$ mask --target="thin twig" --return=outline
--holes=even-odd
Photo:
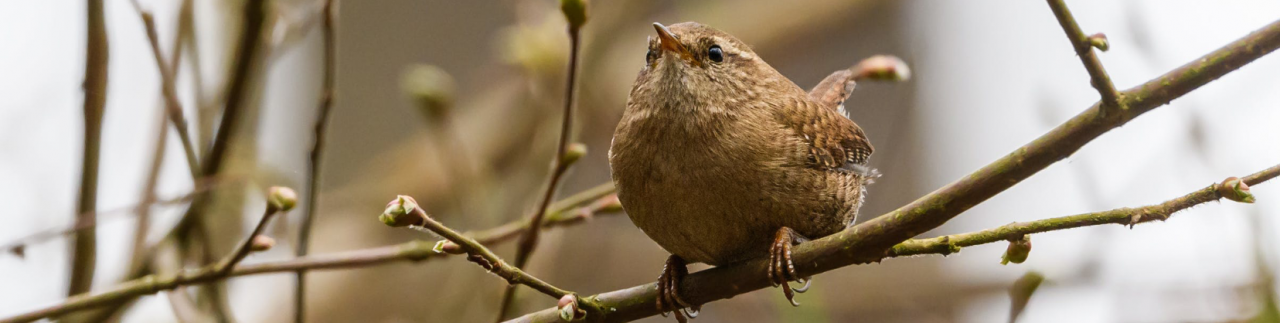
[[[171,100],[177,101],[173,89],[177,87],[173,83],[183,53],[181,44],[185,39],[187,33],[183,32],[184,25],[180,22],[174,37],[171,50],[172,55],[166,64],[163,61],[154,21],[151,14],[143,10],[137,0],[133,0],[133,6],[142,19],[163,82],[168,84],[162,86],[162,93],[159,99],[162,114],[156,137],[155,148],[143,189],[140,194],[141,200],[135,211],[136,217],[135,235],[130,273],[147,264],[146,237],[150,229],[151,209],[158,199],[156,192],[168,141],[168,125],[173,119],[174,108],[168,105]],[[174,122],[175,131],[179,131],[179,136],[186,147],[189,171],[193,174],[199,171],[189,136],[184,136],[185,123]],[[181,5],[180,12],[190,11],[192,0],[184,0]],[[180,14],[179,19],[191,19]],[[168,87],[171,91],[164,91],[163,87]],[[179,108],[177,112],[181,113],[183,109]],[[193,176],[193,181],[198,179]],[[166,65],[169,67],[166,73]],[[168,78],[164,78],[167,72]]]
[[[81,216],[91,216],[95,220],[85,223],[76,223],[69,227],[46,230],[15,240],[0,247],[0,250],[11,250],[15,248],[22,248],[28,245],[64,236],[95,227],[109,220],[116,220],[126,218],[132,215],[129,211],[134,211],[144,207],[174,205],[190,201],[197,195],[227,183],[238,183],[240,180],[229,180],[227,181],[207,181],[197,186],[193,191],[183,195],[171,198],[154,200],[150,202],[142,201],[136,204],[128,206],[84,214]]]
[[[136,215],[135,222],[134,236],[131,254],[130,269],[146,265],[146,237],[150,229],[151,207],[157,200],[156,190],[164,159],[168,137],[167,133],[168,125],[167,110],[162,110],[156,135],[152,156],[140,195],[140,204],[133,210]]]
[[[525,267],[532,253],[536,248],[539,238],[540,230],[536,229],[536,224],[541,222],[546,213],[547,208],[554,197],[563,174],[569,168],[565,157],[571,136],[576,78],[580,47],[580,25],[571,22],[567,30],[570,38],[570,52],[560,133],[556,151],[553,157],[553,166],[549,175],[547,187],[533,216],[529,220],[529,229],[522,235],[515,258],[516,267],[521,269]],[[514,299],[515,290],[514,286],[508,286],[503,294],[497,320],[504,319]]]
[[[59,316],[77,311],[129,300],[138,296],[151,294],[164,290],[170,290],[182,286],[213,282],[226,277],[231,274],[236,265],[248,255],[253,238],[262,232],[269,220],[279,213],[288,210],[279,208],[269,202],[265,213],[251,234],[246,237],[233,253],[229,254],[216,264],[206,266],[196,271],[183,272],[173,276],[159,277],[153,275],[126,282],[111,290],[93,295],[83,294],[73,296],[61,304],[44,308],[39,310],[4,319],[0,319],[0,323],[30,322],[45,318]]]
[[[411,197],[401,195],[392,204],[409,216],[420,221],[409,227],[423,229],[432,232],[457,245],[461,253],[466,253],[469,260],[476,263],[488,271],[506,280],[508,284],[518,284],[525,285],[557,299],[565,295],[574,294],[573,292],[561,289],[527,273],[520,269],[507,263],[482,244],[475,240],[451,229],[430,217]]]
[[[396,245],[310,256],[284,261],[242,265],[232,272],[232,276],[252,275],[281,272],[289,272],[301,269],[310,270],[358,268],[401,261],[422,261],[450,255],[434,251],[434,242],[418,240]],[[606,203],[597,202],[587,206],[582,206],[581,212],[569,212],[579,206],[574,206],[551,213],[541,228],[546,229],[576,224],[598,215],[620,214],[614,210],[604,209]],[[493,245],[510,241],[518,235],[514,233],[522,232],[527,223],[522,219],[488,230],[484,230],[474,234],[463,234],[484,245]],[[606,197],[601,200],[617,199],[615,197]]]
[[[325,0],[321,13],[322,17],[321,30],[322,35],[323,57],[321,94],[313,134],[313,145],[309,156],[306,206],[299,229],[298,241],[295,251],[297,258],[305,257],[309,251],[309,243],[313,222],[316,215],[316,211],[322,153],[325,145],[325,136],[333,100],[336,68],[336,57],[335,30],[333,12],[333,0]],[[295,275],[294,306],[294,322],[299,323],[305,323],[306,270],[298,270]]]
[[[1100,61],[1088,39],[1075,20],[1070,11],[1062,0],[1047,0],[1049,5],[1081,61],[1091,78],[1091,84],[1100,93],[1104,110],[1122,109],[1120,98],[1121,94],[1117,90]]]
[[[132,0],[133,5],[142,20],[155,62],[161,78],[161,91],[165,100],[166,113],[182,145],[191,177],[198,181],[201,177],[201,172],[193,143],[189,133],[188,126],[181,103],[176,90],[175,71],[177,67],[179,53],[175,50],[174,59],[167,64],[161,49],[153,15],[142,8],[136,0]]]
[[[104,5],[102,0],[87,0],[87,31],[85,76],[83,85],[84,95],[84,141],[82,161],[82,174],[78,199],[76,223],[88,223],[93,221],[92,215],[96,208],[102,127],[107,91],[109,46],[105,23]],[[96,257],[96,230],[87,229],[77,232],[72,249],[70,279],[68,287],[68,295],[74,295],[86,292],[90,289],[94,277]]]
[[[1219,200],[1223,197],[1217,189],[1222,183],[1218,183],[1174,199],[1157,204],[1135,208],[1120,208],[1106,211],[1080,214],[1028,222],[1014,223],[981,231],[943,236],[925,239],[912,239],[896,245],[886,253],[884,257],[898,257],[925,254],[947,254],[958,252],[959,248],[1008,240],[1011,237],[1019,237],[1023,235],[1105,224],[1131,225],[1159,220],[1164,221],[1176,212],[1204,203]],[[1256,185],[1280,174],[1280,164],[1248,176],[1242,180],[1249,185]]]
[[[250,103],[253,75],[257,65],[267,13],[267,0],[250,0],[244,2],[242,26],[227,87],[226,100],[219,125],[210,148],[200,163],[202,177],[216,176],[222,171],[222,167],[229,158],[229,151],[239,124],[243,119],[240,115]],[[170,232],[179,237],[192,236],[188,233],[194,230],[207,240],[211,237],[203,215],[212,204],[212,194],[202,194],[197,196],[179,221]],[[227,318],[225,294],[221,286],[215,284],[200,290],[211,301],[213,309],[212,313],[220,322]],[[212,256],[211,243],[200,243],[206,257]],[[212,259],[202,259],[201,262],[206,263]]]
[[[146,274],[151,267],[147,265],[154,253],[147,249],[145,238],[150,226],[150,211],[156,198],[154,192],[160,169],[159,164],[163,157],[168,136],[165,125],[174,119],[167,105],[167,96],[162,92],[159,102],[164,109],[157,139],[156,155],[143,194],[143,202],[136,208],[137,221],[133,253],[133,259],[127,272],[131,274],[126,279],[132,279]],[[171,75],[176,74],[183,55],[182,44],[193,37],[191,32],[193,15],[192,0],[183,0],[179,11],[178,26],[174,36],[172,54],[167,65],[171,67]],[[67,322],[103,322],[114,315],[131,302],[119,302],[113,308],[97,310],[78,317]],[[192,307],[180,308],[183,303],[193,303],[187,293],[170,293],[169,298],[175,309],[175,314],[182,322],[193,322],[193,311],[187,310]],[[184,149],[187,153],[188,169],[193,173],[199,169],[194,166],[194,148],[190,139],[183,139]],[[197,191],[210,186],[199,178],[192,177]],[[175,131],[185,130],[185,123],[174,121]],[[144,14],[135,0],[134,5],[140,15]],[[148,32],[149,39],[154,39],[153,32]],[[153,48],[158,46],[157,42],[151,41]],[[195,71],[198,85],[198,67]],[[155,29],[153,24],[145,28]],[[164,66],[157,61],[158,68]],[[187,201],[186,196],[180,201]],[[96,225],[98,220],[90,225]],[[179,133],[180,138],[184,137]]]
[[[1037,139],[994,162],[905,206],[830,236],[799,245],[792,252],[799,276],[809,276],[842,267],[877,259],[888,249],[914,236],[937,227],[964,211],[1003,191],[1072,153],[1098,136],[1224,75],[1280,47],[1280,21],[1276,21],[1236,41],[1157,78],[1125,92],[1121,97],[1129,109],[1103,114],[1099,103]],[[756,259],[732,266],[714,268],[691,274],[683,279],[678,289],[684,300],[692,304],[702,304],[771,286],[764,274],[767,268],[766,259]],[[588,321],[628,321],[658,314],[654,304],[657,295],[655,284],[649,284],[591,296],[611,311],[607,313],[587,313]],[[559,317],[553,308],[521,318],[516,321],[540,320]]]
[[[258,49],[262,42],[261,38],[266,16],[266,0],[248,0],[244,6],[244,21],[235,58],[235,64],[227,90],[225,106],[222,118],[206,161],[202,164],[203,174],[207,175],[218,172],[225,160],[225,156],[232,140],[230,136],[234,133],[240,120],[239,116],[249,102],[251,75],[257,60]]]
[[[223,258],[215,268],[219,275],[224,276],[229,275],[236,265],[250,254],[253,240],[264,230],[270,219],[280,212],[285,211],[278,208],[273,203],[268,203],[268,207],[265,209],[264,214],[250,234],[236,247],[229,257]]]
[[[560,200],[551,205],[547,214],[542,222],[544,227],[557,222],[564,213],[589,202],[603,198],[608,195],[613,194],[616,190],[612,182],[607,182]],[[483,243],[488,244],[483,237],[497,241],[515,237],[528,230],[531,224],[522,217],[518,220],[496,227],[473,233],[468,232],[468,236],[476,237]]]
[[[287,261],[269,262],[236,266],[226,277],[243,276],[303,270],[317,270],[359,268],[401,261],[421,261],[450,255],[433,251],[434,243],[427,241],[413,241],[402,244],[296,258]],[[111,290],[93,295],[78,295],[54,306],[8,318],[0,319],[0,323],[21,322],[62,315],[95,307],[122,303],[137,297],[189,285],[211,282],[225,277],[202,277],[203,272],[212,270],[217,267],[207,266],[197,271],[181,274],[176,276],[152,275],[125,282]],[[546,229],[577,224],[598,215],[618,214],[620,209],[611,183],[606,183],[555,203],[541,227]],[[473,238],[477,243],[489,245],[510,241],[518,236],[512,232],[522,232],[528,223],[522,218],[496,228],[465,235]],[[138,285],[156,288],[147,289]]]

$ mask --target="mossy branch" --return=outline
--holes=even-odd
[[[466,254],[468,260],[475,263],[489,272],[505,280],[511,285],[525,285],[557,299],[574,293],[554,286],[525,272],[521,269],[508,263],[499,257],[481,243],[454,230],[444,225],[428,215],[417,203],[412,197],[401,195],[389,203],[387,209],[378,217],[382,222],[394,227],[407,227],[434,233],[447,240],[436,243],[433,247],[433,251],[437,253]]]
[[[1164,221],[1176,212],[1201,204],[1224,198],[1223,189],[1231,180],[1228,179],[1180,197],[1157,204],[1134,208],[1120,208],[1106,211],[1080,214],[1026,222],[1013,223],[987,230],[922,239],[912,239],[896,245],[885,253],[885,257],[896,257],[927,254],[947,254],[958,252],[960,248],[1008,240],[1012,237],[1019,237],[1023,235],[1090,226],[1109,224],[1133,225],[1153,221]],[[1242,179],[1248,185],[1259,184],[1280,174],[1280,164],[1248,176]]]
[[[186,286],[213,282],[230,277],[295,271],[359,268],[405,261],[422,261],[451,255],[433,250],[436,243],[427,241],[413,241],[402,244],[296,258],[291,260],[242,265],[237,265],[224,275],[218,275],[219,267],[212,265],[173,276],[149,275],[125,282],[111,290],[91,295],[83,294],[71,297],[62,303],[12,317],[0,318],[0,323],[27,322],[64,315],[84,310],[115,304],[142,296]],[[566,226],[581,223],[597,215],[619,214],[621,210],[612,183],[606,183],[556,202],[552,204],[542,224],[543,229]],[[528,222],[522,218],[494,228],[464,235],[483,245],[489,245],[511,241],[527,228]]]
[[[1276,21],[1202,57],[1143,84],[1123,92],[1120,97],[1122,110],[1104,114],[1102,103],[1096,103],[1085,111],[1031,142],[984,167],[905,206],[833,235],[796,246],[793,255],[797,270],[801,276],[809,276],[842,267],[880,259],[888,249],[917,235],[937,227],[972,207],[1009,188],[1054,163],[1070,155],[1100,135],[1220,77],[1277,49],[1280,45],[1280,21]],[[770,286],[766,278],[766,259],[757,259],[732,266],[718,267],[691,274],[683,280],[679,290],[685,300],[695,304],[701,304],[730,297]],[[659,314],[654,305],[657,294],[656,285],[651,283],[583,298],[594,300],[610,311],[588,312],[585,320],[600,322],[623,322]],[[551,322],[559,319],[556,309],[548,309],[512,320],[516,322]]]
[[[1093,48],[1098,47],[1105,52],[1109,46],[1097,44],[1094,40],[1101,39],[1105,44],[1105,36],[1098,34],[1094,36],[1086,36],[1075,20],[1070,11],[1062,0],[1047,0],[1049,5],[1076,53],[1090,76],[1092,86],[1099,92],[1104,110],[1112,110],[1123,109],[1120,105],[1120,94],[1115,87]]]

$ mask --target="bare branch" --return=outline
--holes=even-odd
[[[83,86],[84,94],[84,133],[81,180],[77,206],[76,225],[94,222],[93,215],[96,209],[102,125],[107,93],[109,45],[105,24],[104,4],[102,0],[87,0],[87,19],[86,68]],[[96,230],[91,228],[77,232],[72,249],[70,280],[68,287],[68,295],[74,295],[86,292],[90,289],[94,276],[96,257]]]
[[[433,251],[434,243],[425,241],[411,241],[403,244],[297,258],[291,260],[235,266],[226,276],[212,277],[203,276],[216,274],[216,266],[207,266],[199,270],[170,277],[152,275],[125,282],[112,290],[92,295],[83,294],[75,296],[58,305],[8,318],[0,319],[0,323],[25,322],[61,315],[105,305],[116,304],[141,296],[185,286],[212,282],[228,277],[309,270],[357,268],[403,261],[421,261],[450,255]],[[597,215],[618,214],[621,208],[611,183],[606,183],[552,204],[551,210],[542,225],[543,229],[565,226],[581,223]],[[522,218],[501,226],[471,234],[465,234],[481,244],[489,245],[513,240],[529,224]]]
[[[161,91],[165,101],[166,113],[181,142],[191,176],[194,181],[199,181],[201,177],[198,159],[196,155],[194,145],[190,136],[187,123],[182,106],[176,91],[176,84],[174,71],[177,67],[178,53],[175,49],[174,58],[171,63],[166,63],[160,45],[153,15],[141,8],[140,4],[135,0],[132,3],[142,20],[155,62],[161,77]]]
[[[573,293],[556,287],[529,274],[518,268],[507,263],[479,242],[456,231],[431,218],[417,203],[412,197],[401,195],[390,203],[379,219],[390,226],[396,227],[407,226],[411,228],[420,229],[440,235],[448,241],[437,242],[433,247],[437,253],[466,254],[468,260],[477,264],[488,271],[504,279],[511,285],[518,284],[525,285],[557,299]]]
[[[309,251],[310,234],[315,216],[319,186],[319,179],[322,154],[325,146],[325,136],[333,100],[336,68],[336,52],[333,4],[334,0],[325,0],[321,11],[322,19],[321,27],[323,52],[323,77],[320,99],[313,134],[313,145],[309,156],[306,206],[300,226],[297,246],[295,250],[296,257],[305,257]],[[298,270],[295,275],[294,312],[295,323],[305,323],[305,306],[306,274],[305,270]]]
[[[265,213],[253,231],[248,235],[234,252],[228,255],[216,264],[206,266],[194,272],[184,272],[177,275],[165,277],[149,276],[126,282],[109,291],[92,295],[80,294],[71,297],[63,303],[5,319],[0,319],[0,323],[21,322],[30,322],[45,318],[58,316],[82,310],[129,300],[135,297],[172,289],[182,286],[213,282],[230,275],[237,264],[247,256],[254,237],[261,233],[270,219],[279,213],[288,211],[292,206],[284,207],[276,203],[271,203],[270,197]],[[272,196],[278,191],[273,187]]]
[[[796,246],[793,257],[800,276],[808,276],[850,265],[880,259],[886,250],[914,236],[939,226],[964,211],[1003,191],[1072,153],[1100,135],[1230,72],[1280,47],[1280,21],[1276,21],[1203,57],[1125,92],[1120,96],[1128,108],[1114,113],[1102,113],[1101,104],[1097,104],[1042,136],[998,160],[903,207],[833,235]],[[714,268],[689,275],[683,280],[679,290],[683,298],[693,304],[702,304],[770,286],[766,278],[766,259],[757,259],[732,266]],[[587,320],[615,322],[632,320],[659,314],[654,305],[656,298],[656,285],[652,283],[584,298],[596,300],[610,312],[588,313]],[[559,316],[552,309],[524,316],[515,321],[545,321]]]
[[[560,180],[571,164],[579,158],[568,157],[572,127],[574,98],[581,39],[581,27],[586,22],[585,1],[561,1],[561,8],[568,22],[567,32],[570,39],[570,50],[563,110],[560,133],[556,151],[553,157],[553,166],[549,176],[547,186],[539,205],[535,210],[534,215],[530,217],[527,231],[522,235],[515,257],[515,266],[520,269],[524,268],[537,245],[540,231],[536,225],[542,222],[548,207],[554,197],[559,185]],[[515,291],[514,286],[509,286],[503,293],[496,321],[502,321],[506,316],[514,300]],[[585,155],[585,145],[581,152]]]
[[[948,254],[957,252],[963,247],[1003,241],[1028,234],[1107,224],[1133,225],[1157,220],[1164,221],[1176,212],[1211,201],[1217,201],[1224,197],[1220,189],[1227,181],[1223,181],[1174,199],[1158,204],[1134,208],[1122,208],[1106,211],[1074,215],[1027,222],[1015,223],[981,231],[943,236],[926,239],[911,239],[897,245],[885,253],[885,257],[896,257],[925,254]],[[1280,164],[1248,176],[1243,180],[1250,185],[1256,185],[1280,174]]]
[[[1091,78],[1092,86],[1101,94],[1103,111],[1124,109],[1120,100],[1120,95],[1101,63],[1093,49],[1090,37],[1085,35],[1062,0],[1047,0],[1049,5],[1081,61]]]

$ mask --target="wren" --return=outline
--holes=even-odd
[[[791,261],[791,247],[810,238],[820,238],[840,231],[853,224],[869,184],[879,173],[865,165],[874,150],[861,128],[844,114],[843,103],[854,86],[854,77],[848,69],[833,73],[808,93],[766,63],[744,43],[728,34],[692,21],[668,26],[654,23],[658,38],[650,38],[644,66],[635,81],[613,139],[609,158],[618,196],[631,221],[671,255],[659,279],[658,310],[673,312],[682,323],[685,315],[696,316],[699,306],[685,302],[678,293],[679,280],[687,274],[686,263],[704,263],[718,267],[769,255],[770,265],[766,274],[775,285],[782,285],[785,296],[795,306],[794,292],[804,292],[810,280],[798,276]],[[801,281],[805,287],[791,289],[790,281]]]

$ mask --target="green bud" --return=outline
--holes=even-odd
[[[620,212],[623,211],[623,206],[620,201],[616,194],[611,194],[600,199],[597,203],[599,203],[597,208],[597,212],[604,213]]]
[[[587,13],[587,0],[560,0],[562,14],[564,14],[569,25],[570,30],[575,31],[579,29],[584,25],[588,18]]]
[[[1095,33],[1095,34],[1088,36],[1087,39],[1090,46],[1098,49],[1101,51],[1105,52],[1109,50],[1109,42],[1106,35],[1102,33]]]
[[[258,235],[253,237],[250,246],[250,250],[254,252],[266,251],[272,248],[277,243],[274,239],[268,236],[264,235]]]
[[[277,186],[269,187],[268,202],[269,206],[279,212],[287,212],[297,205],[297,193],[293,190],[287,187]]]
[[[403,90],[414,99],[423,116],[434,122],[444,118],[453,104],[455,87],[454,81],[448,73],[436,66],[421,64],[409,66],[403,74],[401,83]]]
[[[579,143],[572,143],[567,146],[564,154],[562,157],[562,165],[566,167],[575,163],[587,154],[587,148],[585,144]]]
[[[1233,201],[1244,203],[1254,203],[1256,200],[1254,196],[1250,191],[1249,186],[1241,179],[1234,177],[1229,177],[1217,186],[1218,193],[1223,197]]]
[[[562,320],[568,322],[578,320],[584,318],[586,313],[579,309],[578,301],[575,295],[571,294],[567,294],[560,298],[557,305],[559,315]]]
[[[1007,249],[1002,258],[1001,264],[1006,265],[1011,262],[1017,264],[1023,263],[1028,257],[1031,250],[1031,244],[1029,235],[1023,235],[1019,240],[1011,240]]]
[[[436,242],[432,249],[435,253],[460,254],[465,253],[460,246],[453,242],[448,240],[441,240]]]
[[[412,197],[404,195],[400,195],[394,200],[389,202],[383,213],[379,216],[379,220],[385,224],[392,227],[402,227],[412,225],[420,225],[425,222],[424,213],[420,211],[415,211],[420,207]]]

